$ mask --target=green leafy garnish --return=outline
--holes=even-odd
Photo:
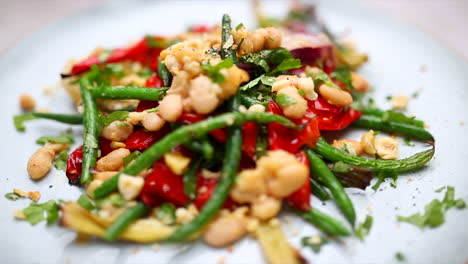
[[[242,23],[238,24],[235,28],[235,30],[238,30],[244,26],[244,25],[245,24]]]
[[[94,204],[88,196],[83,194],[84,195],[81,195],[77,201],[78,204],[82,207],[88,210],[91,210],[95,209],[95,205]]]
[[[104,126],[107,126],[111,124],[112,122],[117,121],[125,121],[127,118],[129,114],[129,112],[125,111],[116,111],[106,115],[101,115],[100,117]]]
[[[74,136],[70,134],[66,133],[63,134],[59,136],[45,136],[41,137],[36,140],[36,143],[40,145],[44,145],[48,143],[56,143],[69,144],[73,144],[74,142]]]
[[[246,84],[240,87],[240,90],[247,90],[256,86],[260,83],[261,83],[268,86],[272,86],[276,79],[275,77],[267,76],[263,74],[258,77],[252,80]]]
[[[125,74],[123,67],[121,64],[110,63],[108,64],[102,65],[100,66],[96,65],[92,65],[90,70],[89,73],[91,77],[90,78],[94,84],[98,85],[110,85],[112,77],[116,77],[119,78],[123,77]]]
[[[351,71],[349,67],[345,66],[338,66],[330,75],[330,77],[345,85],[345,88],[348,90],[353,90],[354,88],[352,84]]]
[[[125,167],[133,160],[141,154],[141,152],[137,151],[132,152],[130,155],[129,155],[123,158],[124,166]]]
[[[125,205],[125,200],[122,195],[118,193],[114,193],[109,196],[109,200],[112,204],[113,205],[117,207],[121,207]]]
[[[147,78],[153,75],[154,73],[150,68],[144,67],[138,72],[138,76],[142,78]]]
[[[444,187],[441,187],[436,190],[434,190],[438,193],[442,192],[446,187],[447,186],[442,186]]]
[[[12,192],[10,193],[5,194],[5,197],[10,200],[13,201],[15,201],[23,197],[14,192]]]
[[[398,173],[394,171],[376,171],[375,174],[375,178],[376,176],[377,180],[376,184],[372,186],[372,188],[375,192],[380,186],[382,182],[383,183],[387,178],[391,179],[391,186],[395,188],[396,186],[396,182],[395,182],[398,177]]]
[[[32,203],[26,208],[23,211],[26,219],[25,220],[34,225],[44,220],[47,220],[47,224],[51,224],[57,222],[59,218],[59,208],[57,204],[53,199],[49,201],[41,204],[37,203]]]
[[[322,235],[314,235],[316,236],[307,237],[303,237],[301,240],[302,245],[305,246],[309,247],[313,252],[318,253],[320,252],[322,246],[329,243],[330,241],[328,238]]]
[[[168,42],[166,40],[162,39],[156,39],[155,37],[147,35],[145,38],[146,38],[146,42],[149,47],[152,48],[165,48],[168,46]]]
[[[424,128],[424,122],[420,120],[416,120],[414,116],[413,117],[409,117],[405,115],[402,113],[396,112],[392,110],[388,110],[383,113],[382,118],[383,121],[390,121],[408,124],[417,126],[421,128]]]
[[[337,161],[333,166],[332,169],[333,172],[342,173],[347,173],[351,171],[352,171],[352,167],[349,165],[341,161]]]
[[[114,49],[106,49],[100,54],[99,54],[98,58],[100,63],[106,62],[110,55],[112,54],[113,50]]]
[[[224,82],[225,78],[223,74],[220,71],[225,68],[230,68],[233,64],[233,60],[230,58],[228,58],[215,65],[214,66],[208,63],[202,63],[202,68],[206,71],[208,76],[212,79],[212,81],[219,84]]]
[[[303,97],[307,96],[306,95],[305,91],[301,89],[298,89],[298,93]]]
[[[415,146],[415,144],[411,139],[407,138],[404,139],[404,144],[408,146]]]
[[[54,167],[59,170],[66,171],[66,168],[69,155],[68,154],[67,150],[62,150],[55,159],[54,162]]]
[[[436,199],[432,200],[429,204],[425,206],[425,210],[424,214],[417,213],[407,217],[401,216],[397,216],[398,221],[403,222],[407,222],[416,225],[422,229],[426,227],[434,228],[439,226],[443,224],[445,220],[445,212],[454,207],[458,209],[462,209],[466,207],[465,201],[461,199],[454,200],[455,191],[453,186],[448,186],[443,200],[441,201]]]
[[[37,119],[38,118],[32,115],[34,114],[28,113],[25,114],[15,115],[13,118],[15,129],[16,127],[16,130],[21,132],[25,131],[26,127],[25,128],[24,122],[31,120]]]
[[[360,223],[357,228],[356,231],[356,236],[362,241],[364,240],[364,236],[365,238],[369,233],[373,223],[373,217],[369,215],[367,215],[364,221],[365,222]]]
[[[294,69],[302,67],[301,61],[298,59],[289,59],[282,61],[276,68],[276,69],[269,73],[271,75],[292,69]]]
[[[163,223],[169,225],[174,223],[175,221],[175,209],[176,209],[174,205],[169,203],[162,203],[159,207],[154,210],[154,213],[157,219],[161,221]]]
[[[265,73],[269,75],[273,75],[282,71],[301,67],[300,60],[294,58],[289,51],[284,48],[277,48],[270,50],[263,50],[257,53],[253,53],[240,57],[239,60],[244,63],[247,63],[255,65],[257,70]],[[276,67],[275,71],[270,71]]]
[[[277,94],[275,100],[280,106],[288,106],[296,103],[296,100],[293,98],[285,94]]]
[[[406,257],[400,252],[398,252],[395,254],[395,258],[399,261],[401,262],[406,261]]]

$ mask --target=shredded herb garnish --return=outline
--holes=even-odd
[[[356,230],[356,236],[362,241],[364,240],[364,236],[365,238],[369,233],[373,223],[373,217],[369,215],[367,215],[364,221],[358,225],[357,229]]]

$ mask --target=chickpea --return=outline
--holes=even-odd
[[[142,126],[143,124],[144,128],[150,131],[157,131],[161,129],[164,126],[165,122],[157,113],[153,112],[149,113],[147,113],[144,117],[142,121]]]
[[[264,175],[263,171],[256,169],[249,169],[241,171],[238,177],[236,184],[231,192],[231,197],[236,201],[241,203],[254,201],[257,197],[266,192],[266,187],[265,182]]]
[[[123,174],[119,176],[118,183],[118,190],[125,200],[129,201],[135,199],[140,193],[143,188],[144,184],[144,179],[140,177],[136,176],[131,176]]]
[[[165,120],[170,122],[174,122],[179,118],[182,113],[183,107],[182,102],[182,98],[180,95],[176,94],[168,94],[160,101],[159,108],[161,117]]]
[[[268,27],[270,28],[266,28],[267,34],[267,38],[265,42],[265,45],[266,49],[272,49],[280,47],[282,42],[282,32],[278,29],[274,27]]]
[[[298,162],[290,164],[284,166],[277,171],[275,177],[271,178],[267,183],[268,193],[275,197],[280,198],[285,197],[289,195],[301,187],[308,178],[309,172],[306,166]]]
[[[376,153],[376,151],[374,143],[374,139],[375,139],[373,130],[370,130],[361,136],[361,144],[364,152],[369,155],[375,155]]]
[[[102,132],[102,136],[107,139],[113,141],[124,141],[133,133],[133,129],[134,129],[132,124],[128,122],[124,122],[116,120],[104,128]]]
[[[226,99],[235,94],[241,83],[243,83],[249,81],[249,76],[247,72],[241,69],[236,66],[233,66],[227,69],[227,73],[225,76],[225,81],[220,85],[222,89],[222,94],[220,95],[220,99]]]
[[[367,80],[365,79],[359,74],[355,72],[352,72],[351,74],[351,78],[352,84],[355,90],[359,92],[364,92],[368,90],[369,88],[369,84]]]
[[[278,92],[277,94],[284,94],[290,97],[296,101],[296,102],[290,105],[284,106],[280,105],[283,111],[284,115],[290,118],[297,119],[303,117],[307,110],[307,102],[298,92],[298,91],[295,87],[291,86],[287,86],[279,91]]]
[[[266,110],[265,106],[264,106],[260,104],[254,104],[250,106],[247,111],[250,112],[265,112]]]
[[[330,103],[334,105],[343,106],[347,106],[351,104],[352,104],[353,100],[351,94],[348,92],[337,88],[331,87],[325,84],[321,84],[318,90],[320,94],[321,95]]]
[[[27,170],[32,180],[37,180],[42,179],[50,170],[52,166],[52,163],[55,157],[55,152],[51,149],[43,147],[39,149],[34,153],[33,153],[28,162],[27,166]]]
[[[281,89],[291,85],[291,82],[289,80],[285,79],[279,79],[279,76],[275,82],[274,82],[272,86],[272,90],[273,92],[281,90]]]
[[[111,178],[117,174],[119,172],[115,171],[106,171],[102,172],[98,172],[94,174],[93,175],[93,179],[96,180],[105,181],[110,178]]]
[[[119,148],[119,149],[114,150],[105,156],[99,159],[96,164],[96,170],[101,172],[110,171],[116,171],[120,170],[123,166],[123,160],[126,156],[130,155],[130,151],[127,149],[123,148]]]
[[[255,53],[260,51],[264,49],[265,44],[265,40],[267,37],[267,32],[264,28],[260,28],[258,29],[250,35],[253,46],[252,51]]]
[[[315,88],[314,83],[311,77],[306,77],[308,78],[299,78],[297,86],[298,89],[303,91],[305,94],[305,96],[304,97],[311,101],[316,100],[318,96],[316,92],[315,93]]]
[[[201,114],[208,114],[214,111],[219,104],[220,103],[218,98],[216,95],[216,90],[220,90],[220,87],[216,84],[212,83],[210,78],[206,76],[202,75],[192,80],[189,94],[191,101],[192,107],[196,113]]]
[[[211,246],[216,247],[221,247],[229,245],[233,243],[243,237],[247,232],[247,220],[243,218],[236,217],[227,215],[219,218],[212,222],[208,227],[205,233],[203,238],[206,243]]]
[[[277,215],[279,212],[281,208],[281,201],[275,198],[264,195],[263,195],[252,204],[252,215],[257,218],[261,220],[267,220]]]
[[[21,108],[26,111],[30,111],[34,110],[36,103],[33,97],[28,94],[21,94],[19,98],[19,103]]]
[[[342,148],[346,147],[346,150],[351,154],[357,156],[361,155],[363,151],[363,148],[360,142],[353,140],[349,140],[346,139],[342,140],[334,140],[332,146],[338,149],[342,149]]]
[[[147,113],[146,111],[141,111],[143,112],[130,112],[126,120],[128,122],[132,124],[132,125],[136,125],[140,123],[144,118]]]

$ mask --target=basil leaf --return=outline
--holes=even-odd
[[[67,163],[69,155],[68,154],[67,150],[63,150],[65,151],[61,151],[55,159],[54,162],[54,167],[59,170],[66,171]]]
[[[5,194],[5,197],[10,200],[13,201],[15,201],[22,197],[16,193],[13,192]]]
[[[394,171],[376,171],[375,174],[376,179],[377,177],[377,181],[375,185],[371,187],[375,192],[385,180],[385,179],[389,178],[393,181],[391,183],[392,187],[396,187],[396,182],[395,182],[398,177],[398,173]]]
[[[211,78],[214,83],[223,83],[225,78],[223,74],[219,71],[225,68],[230,68],[233,64],[233,60],[230,58],[228,58],[215,65],[214,66],[208,63],[202,63],[202,68],[206,71],[208,76]]]
[[[364,240],[364,236],[365,238],[369,233],[373,223],[373,217],[369,215],[367,215],[364,221],[365,222],[360,223],[357,228],[356,231],[356,236],[362,241]]]
[[[129,112],[125,111],[116,111],[106,115],[101,115],[100,117],[102,121],[104,127],[110,125],[112,122],[117,121],[125,121],[127,118],[129,114]]]
[[[46,217],[47,223],[48,225],[52,224],[58,221],[59,219],[59,208],[56,202],[52,200],[51,200],[43,204],[42,205],[42,206],[47,215],[47,219]]]
[[[32,203],[31,205],[23,210],[26,220],[27,221],[33,225],[34,225],[44,220],[44,212],[45,212],[42,206],[41,205],[36,203]]]
[[[331,241],[328,238],[322,235],[314,235],[316,236],[307,237],[303,237],[301,240],[302,245],[305,246],[309,247],[315,253],[319,253],[321,249],[322,246],[327,244]]]
[[[302,67],[301,61],[298,59],[285,59],[287,60],[283,60],[276,68],[276,69],[269,73],[269,75],[273,75],[280,72],[298,68]]]
[[[29,113],[27,113],[25,114],[15,115],[13,118],[14,125],[17,131],[21,132],[25,131],[26,127],[25,128],[24,122],[31,120],[37,119],[38,118]]]
[[[338,66],[330,75],[330,77],[335,79],[337,81],[345,85],[345,88],[348,90],[353,90],[354,88],[352,84],[352,80],[351,76],[352,76],[350,68],[346,66]]]
[[[74,142],[74,136],[70,134],[66,133],[63,134],[59,136],[44,136],[37,139],[36,142],[37,144],[44,145],[48,143],[56,143],[69,144],[73,144]]]
[[[277,94],[275,100],[280,106],[288,106],[296,103],[296,100],[293,98],[285,94]]]

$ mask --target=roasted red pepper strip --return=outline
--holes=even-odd
[[[67,162],[66,175],[69,181],[69,184],[73,185],[77,185],[80,183],[80,179],[82,168],[83,151],[82,153],[83,146],[80,146],[71,153],[68,158]]]
[[[342,107],[333,105],[328,103],[324,98],[320,97],[313,101],[308,101],[309,110],[317,115],[318,123],[320,130],[340,130],[345,128],[360,117],[363,113],[350,107]]]
[[[190,201],[189,197],[185,194],[183,185],[183,181],[182,176],[173,173],[166,164],[162,161],[157,161],[154,166],[152,171],[145,179],[145,183],[140,196],[143,202],[144,202],[151,206],[155,206],[157,202],[168,202],[172,203],[177,206],[183,206]]]
[[[251,158],[254,158],[256,154],[257,129],[257,124],[250,122],[249,123],[245,123],[242,127],[243,142],[242,147],[242,151],[246,154]]]
[[[310,179],[309,181],[308,177],[303,186],[302,186],[297,190],[286,198],[286,201],[293,207],[300,210],[307,211],[311,209],[310,201],[311,197]],[[296,154],[296,159],[309,168],[309,162],[306,153],[303,151],[301,151]]]
[[[112,141],[109,140],[103,137],[100,137],[99,142],[99,148],[101,152],[101,156],[105,156],[106,155],[114,150],[111,146]]]
[[[140,101],[136,109],[137,112],[141,112],[145,110],[151,109],[156,107],[160,104],[159,103],[158,101],[140,100]],[[159,88],[164,86],[162,79],[160,78],[155,74],[152,75],[152,76],[147,79],[145,85],[146,87]]]
[[[293,120],[292,121],[299,125],[304,125],[303,129],[299,131],[286,128],[278,124],[274,123],[268,125],[269,149],[271,150],[282,149],[294,154],[305,144],[311,147],[314,147],[316,142],[320,136],[320,132],[318,128],[318,123],[313,113],[309,111],[301,118]],[[279,106],[273,102],[269,102],[268,108],[268,112],[281,115],[283,114]]]
[[[146,130],[142,128],[133,133],[125,142],[126,146],[126,148],[132,151],[136,150],[140,151],[144,151],[152,145],[171,131],[169,126],[165,125],[163,128],[157,131],[152,132],[150,131],[146,131]]]
[[[197,192],[196,197],[193,202],[198,209],[201,209],[204,205],[211,197],[214,190],[216,186],[219,181],[219,178],[212,178],[208,179],[204,177],[203,177],[201,173],[197,173]],[[236,204],[229,196],[224,203],[223,208],[232,208],[237,205]]]
[[[206,116],[193,113],[183,113],[179,119],[178,118],[177,122],[182,123],[188,125],[201,121],[207,118]],[[222,129],[218,129],[211,131],[209,134],[215,138],[217,140],[222,143],[225,143],[227,134],[225,133],[227,132]]]

